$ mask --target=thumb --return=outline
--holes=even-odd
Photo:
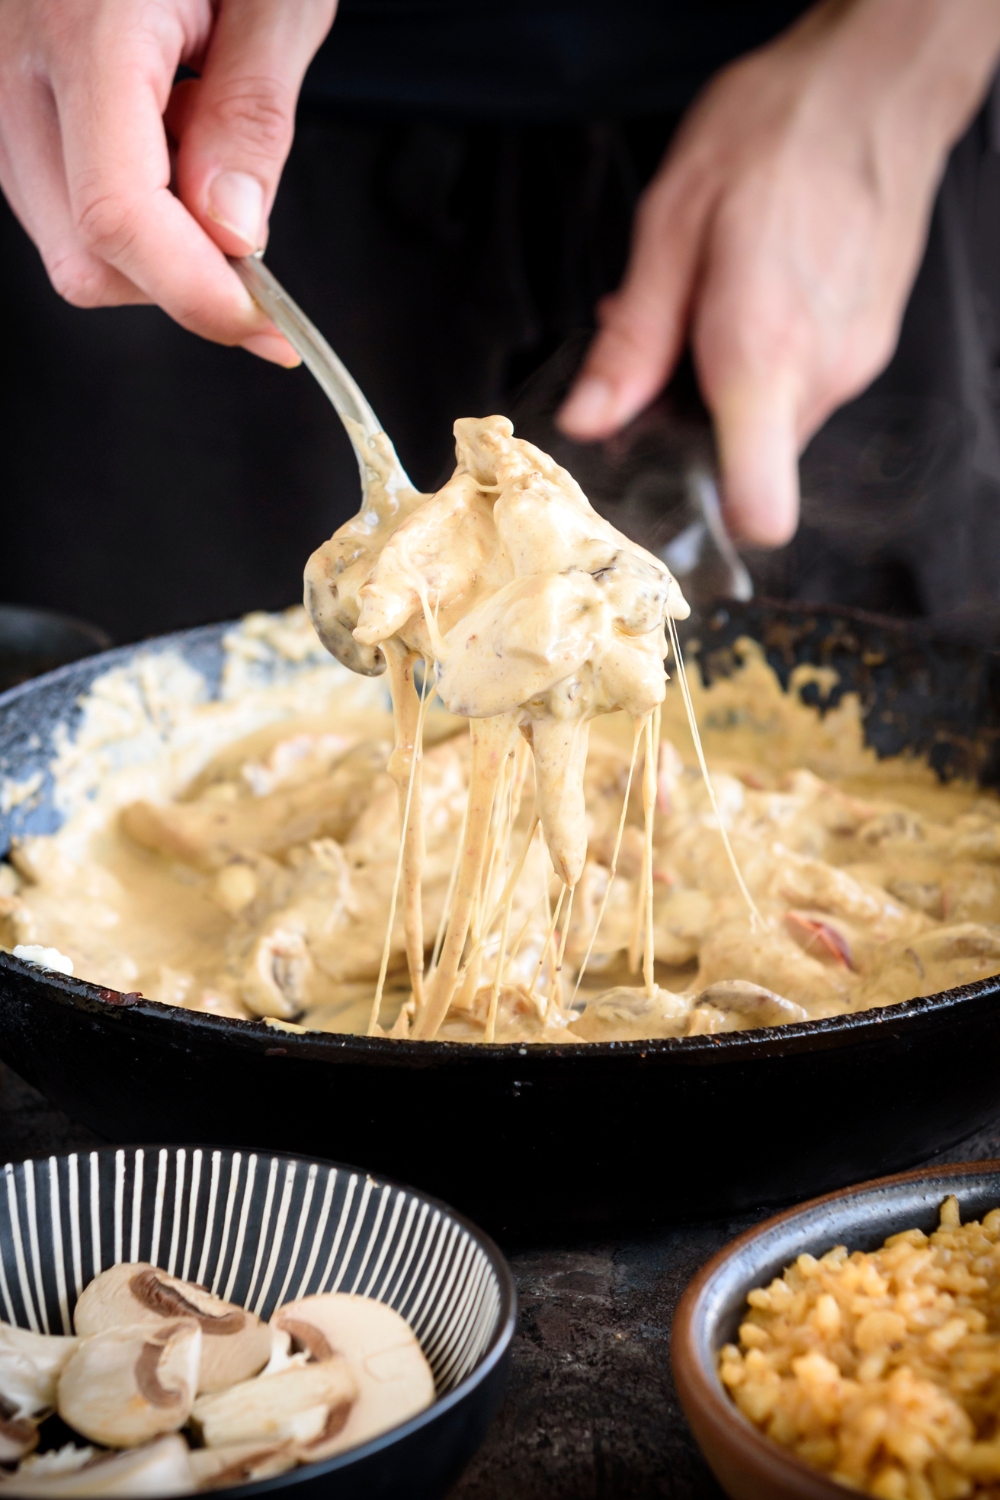
[[[722,482],[725,520],[734,537],[752,545],[775,547],[789,542],[797,529],[799,510],[798,450],[793,382],[779,379],[767,383],[746,379],[709,393],[714,416]]]
[[[331,25],[337,0],[222,0],[199,80],[180,88],[167,114],[168,129],[178,142],[176,180],[179,194],[186,207],[227,255],[242,255],[264,247],[268,220],[280,176],[292,142],[296,101],[305,71]]]
[[[562,431],[579,442],[604,439],[626,424],[660,392],[680,354],[711,200],[705,185],[696,181],[683,161],[675,166],[669,158],[665,169],[649,188],[636,215],[633,245],[624,284],[617,292],[603,299],[597,311],[600,329],[589,350],[586,361],[556,419]]]

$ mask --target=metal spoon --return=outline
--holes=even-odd
[[[367,501],[370,486],[378,479],[391,491],[414,489],[379,421],[356,382],[324,337],[284,289],[263,261],[259,252],[251,256],[231,259],[231,263],[252,297],[290,343],[331,401],[346,430],[358,459],[364,496]],[[387,484],[384,469],[386,453],[391,454],[393,469]],[[378,437],[378,466],[373,465],[373,444]]]
[[[665,400],[633,425],[641,440],[657,424],[670,436],[668,470],[683,481],[682,505],[669,504],[657,479],[663,462],[650,466],[649,455],[640,456],[638,473],[633,473],[633,437],[628,431],[611,445],[592,445],[585,450],[563,438],[551,421],[584,346],[577,334],[533,377],[517,402],[516,426],[572,471],[588,491],[605,499],[599,507],[624,530],[659,554],[679,579],[696,609],[720,597],[751,598],[752,582],[726,531],[719,506],[711,444],[711,427],[691,372],[679,371]],[[392,495],[416,491],[365,396],[331,346],[266,267],[259,253],[230,261],[253,298],[285,336],[330,399],[344,426],[358,459],[365,506],[376,483]],[[360,668],[345,644],[327,640],[331,650],[355,670]],[[608,461],[612,446],[617,451],[613,463]],[[672,453],[680,433],[679,453]],[[658,534],[666,527],[669,537]]]

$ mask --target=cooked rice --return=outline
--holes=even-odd
[[[725,1345],[720,1356],[720,1376],[740,1410],[764,1433],[840,1483],[889,1500],[997,1500],[1000,1495],[1000,1207],[963,1227],[955,1196],[942,1203],[939,1228],[929,1237],[917,1228],[894,1235],[875,1253],[853,1252],[840,1245],[818,1259],[805,1253],[769,1286],[748,1294],[749,1311],[739,1330],[739,1346]]]

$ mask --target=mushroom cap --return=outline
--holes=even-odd
[[[93,1497],[97,1500],[109,1500],[113,1497],[171,1496],[191,1492],[195,1487],[188,1448],[180,1436],[167,1436],[145,1446],[122,1452],[95,1455],[92,1449],[64,1449],[28,1460],[14,1475],[0,1483],[0,1492],[6,1495],[71,1500],[75,1497]]]
[[[0,1321],[0,1404],[8,1408],[6,1415],[20,1417],[33,1416],[55,1407],[58,1375],[79,1343],[77,1338],[38,1334]]]
[[[295,1467],[298,1462],[298,1456],[294,1442],[255,1441],[192,1450],[188,1456],[198,1490],[211,1489],[271,1478]]]
[[[434,1402],[435,1388],[432,1371],[410,1326],[396,1310],[371,1298],[328,1292],[285,1304],[274,1313],[271,1324],[292,1334],[293,1339],[320,1360],[340,1354],[351,1360],[358,1382],[358,1395],[342,1428],[303,1447],[302,1457],[314,1461],[360,1444],[408,1420]]]
[[[268,1327],[254,1313],[220,1299],[199,1285],[183,1281],[148,1263],[121,1263],[100,1274],[83,1292],[74,1310],[74,1325],[79,1335],[89,1336],[108,1329],[194,1318],[203,1333],[201,1368],[198,1381],[198,1392],[219,1391],[250,1377],[262,1369],[271,1355],[271,1336]]]
[[[196,1393],[202,1343],[201,1328],[193,1318],[162,1324],[112,1328],[82,1340],[62,1371],[58,1387],[58,1410],[62,1419],[90,1440],[113,1447],[135,1447],[161,1434],[179,1429],[189,1418]]]
[[[203,1395],[193,1404],[192,1421],[207,1446],[216,1447],[235,1444],[291,1441],[302,1445],[314,1442],[343,1426],[358,1392],[358,1384],[350,1362],[340,1357],[285,1369],[276,1374],[256,1378],[222,1392]]]

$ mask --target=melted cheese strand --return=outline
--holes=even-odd
[[[525,919],[508,959],[508,964],[513,964],[518,956],[522,943],[531,924],[534,920],[542,904],[545,894],[544,889],[538,896],[531,910]],[[540,825],[537,820],[532,830],[532,836]]]
[[[646,722],[646,757],[643,776],[645,921],[646,925],[643,974],[648,996],[652,999],[656,992],[654,976],[653,885],[653,841],[656,787],[656,759],[654,753],[654,712]]]
[[[449,923],[438,966],[425,984],[425,1007],[415,1017],[414,1038],[430,1039],[436,1035],[451,1003],[486,858],[488,837],[497,785],[516,725],[516,716],[511,712],[494,717],[470,721],[472,748],[469,806],[460,872],[454,908]]]
[[[549,913],[547,933],[541,949],[536,969],[528,991],[534,993],[543,966],[552,944],[555,930],[566,893],[569,888],[563,884],[555,909]],[[548,896],[548,886],[546,881],[545,895]]]
[[[555,961],[553,976],[545,1012],[546,1020],[550,1014],[553,1004],[557,1004],[561,1007],[562,990],[561,977],[566,946],[571,922],[573,902],[576,887],[570,887],[569,892],[569,898],[564,919]]]
[[[387,971],[399,888],[401,880],[407,843],[405,837],[401,835],[390,902],[386,932],[381,959],[380,970],[368,1026],[368,1036],[374,1036],[378,1028],[378,1019]],[[430,673],[426,672],[422,686],[415,737],[414,753],[411,759],[410,774],[404,808],[404,829],[409,816],[415,778],[415,771],[423,741],[424,720],[427,706],[434,692],[427,694],[427,686],[430,680]]]
[[[443,942],[449,921],[463,852],[468,813],[468,795],[453,859],[440,920],[438,925],[429,969],[432,971],[437,967]]]
[[[487,1043],[494,1043],[499,994],[502,980],[513,900],[516,883],[534,832],[535,823],[533,823],[519,861],[517,876],[511,881],[509,867],[514,817],[514,786],[512,781],[508,829],[506,862],[508,869],[508,879],[505,887],[506,897],[503,908],[503,919],[484,1038]]]
[[[634,736],[632,753],[624,796],[623,804],[605,890],[583,962],[579,971],[570,1004],[574,1003],[590,960],[599,930],[606,911],[616,870],[625,825],[632,782],[637,759],[639,742],[642,731],[642,724],[640,720],[634,724]]]
[[[479,910],[489,899],[501,841],[500,834],[502,826],[507,826],[506,844],[509,852],[510,814],[514,777],[514,754],[513,749],[507,756],[502,770],[499,794],[495,801],[493,821],[490,833],[490,855],[477,906],[472,935],[476,942],[480,937],[478,922]],[[481,935],[483,940],[488,936],[488,927],[482,929]]]
[[[418,656],[400,650],[396,641],[386,643],[396,738],[396,744],[388,765],[389,774],[396,783],[403,854],[402,874],[405,948],[414,1001],[418,1009],[422,1004],[424,948],[422,893],[422,872],[424,853],[422,781],[422,727],[429,672],[425,671],[420,696],[417,695],[414,674]]]
[[[702,775],[727,856],[741,893],[750,912],[752,927],[763,927],[763,920],[743,877],[721,817],[714,789],[709,774],[695,715],[675,623],[672,617],[667,615],[667,624],[676,664],[686,712]]]
[[[472,1009],[478,988],[485,948],[499,905],[491,911],[485,925],[480,923],[481,913],[492,889],[497,857],[502,841],[505,849],[505,869],[509,867],[511,824],[511,812],[515,767],[515,750],[511,749],[501,767],[499,788],[495,794],[488,837],[489,859],[477,893],[469,935],[470,950],[466,958],[461,986],[452,1004],[456,1009]],[[501,830],[506,825],[506,837],[501,841]]]

